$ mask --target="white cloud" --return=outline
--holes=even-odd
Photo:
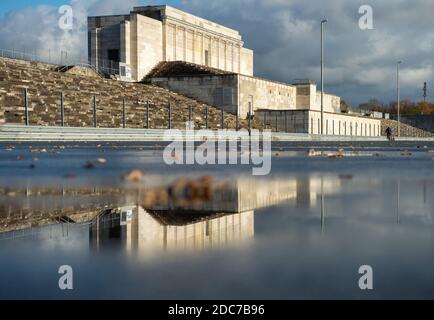
[[[26,8],[12,11],[0,18],[0,48],[7,49],[14,49],[18,51],[39,55],[45,58],[59,59],[62,51],[67,52],[69,60],[87,61],[87,17],[90,15],[95,15],[116,14],[129,12],[132,7],[138,4],[138,0],[92,0],[88,1],[82,0],[70,0],[68,4],[72,7],[73,11],[74,21],[72,30],[64,30],[60,29],[58,23],[60,16],[58,7],[42,5],[35,8]]]

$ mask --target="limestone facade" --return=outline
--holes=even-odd
[[[253,75],[253,51],[246,48],[239,32],[168,6],[155,6],[135,7],[128,15],[88,17],[89,59],[94,66],[100,67],[109,65],[123,63],[131,68],[131,80],[138,81],[142,80],[153,67],[162,61],[184,61],[212,67],[240,74]]]
[[[128,249],[139,252],[142,257],[151,257],[162,250],[174,251],[179,250],[187,251],[192,250],[198,250],[238,245],[251,241],[254,236],[254,211],[248,211],[240,213],[226,215],[212,219],[192,223],[183,225],[166,225],[157,220],[145,210],[139,206],[137,219],[135,219],[127,226],[126,235],[126,244]]]
[[[320,134],[321,104],[321,92],[317,91],[316,84],[312,83],[291,85],[238,74],[215,74],[213,75],[193,75],[158,77],[150,79],[152,83],[162,87],[219,108],[231,113],[236,114],[242,119],[246,119],[250,110],[256,120],[261,121],[265,126],[274,130],[296,133]],[[340,109],[341,98],[324,92],[324,134],[329,135],[356,136],[381,136],[381,123],[380,119],[358,116],[354,116],[342,113]]]
[[[320,134],[321,102],[321,93],[313,82],[299,83],[292,85],[253,77],[253,51],[245,48],[240,32],[168,6],[155,6],[136,7],[127,15],[89,18],[89,56],[92,63],[99,64],[119,54],[118,62],[131,67],[131,79],[138,81],[145,79],[156,85],[216,107],[246,120],[249,114],[262,119],[265,126],[290,132]],[[377,136],[381,134],[380,121],[369,117],[353,116],[342,113],[340,97],[324,92],[323,99],[324,134],[332,135]],[[169,64],[168,72],[162,74],[153,72],[162,64]],[[170,67],[175,61],[185,63],[186,67],[176,73],[176,69],[180,65]],[[193,65],[205,67],[209,70],[194,67]],[[212,72],[219,69],[226,72]],[[188,72],[189,67],[196,70]]]

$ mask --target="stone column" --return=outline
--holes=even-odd
[[[187,32],[186,28],[184,28],[183,35],[183,56],[184,54],[183,60],[186,61],[187,61]]]
[[[204,44],[204,33],[202,33],[201,36],[201,59],[200,64],[204,65],[205,64],[204,61],[204,49],[205,51]]]
[[[220,55],[220,38],[217,38],[217,68],[221,69],[219,68],[221,68]]]
[[[193,63],[196,63],[196,32],[193,28],[192,33],[193,38],[192,47],[192,59]]]
[[[174,25],[174,37],[173,35],[174,40],[174,44],[173,48],[174,52],[174,56],[173,57],[175,62],[177,59],[177,33],[178,27],[175,23]]]

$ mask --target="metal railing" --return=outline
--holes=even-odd
[[[99,63],[98,67],[92,64],[87,58],[81,57],[73,57],[69,56],[67,51],[63,51],[57,52],[49,50],[47,53],[40,55],[30,52],[5,49],[0,49],[0,57],[34,62],[38,62],[64,68],[71,66],[75,66],[93,69],[95,71],[100,74],[109,75],[119,75],[120,73],[119,63],[114,61],[109,60],[99,59]]]
[[[163,118],[162,122],[168,121],[158,127],[151,124],[153,116],[157,114],[154,109],[160,110],[161,104],[157,104],[150,100],[139,102],[143,108],[143,116],[142,114],[143,127],[147,129],[174,129],[174,118],[179,122],[179,114],[174,112],[173,103],[170,99],[167,102],[167,117]],[[209,129],[209,111],[207,106],[204,111],[196,111],[194,107],[190,105],[185,110],[188,115],[188,121],[190,129],[197,129],[198,125],[195,120],[195,115],[199,114],[204,116],[205,129]],[[23,88],[23,115],[24,125],[28,126],[32,126],[32,112],[29,106],[31,103],[32,98],[29,93],[29,88]],[[59,98],[60,104],[55,118],[59,117],[57,121],[63,127],[68,125],[66,112],[71,113],[70,108],[65,108],[68,98],[63,92],[59,92]],[[125,129],[128,127],[128,118],[131,102],[124,97],[119,98],[119,108],[121,111],[120,119],[121,127]],[[101,110],[99,107],[99,102],[96,95],[93,95],[89,101],[92,109],[92,117],[88,119],[94,128],[99,127],[99,118]],[[220,112],[220,129],[230,129],[225,120],[226,120],[230,113],[221,109]],[[235,130],[241,130],[238,116],[236,116]],[[248,128],[251,132],[252,122],[250,120]]]

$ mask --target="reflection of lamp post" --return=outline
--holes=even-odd
[[[397,125],[398,129],[398,133],[397,134],[399,138],[400,136],[400,88],[399,79],[400,65],[402,62],[403,61],[398,61],[397,64],[397,119],[398,123]]]
[[[397,224],[400,224],[400,211],[399,213],[400,205],[400,179],[398,179],[397,186]]]
[[[324,202],[324,180],[322,176],[321,178],[321,233],[323,233],[324,232],[325,222]]]
[[[323,70],[324,66],[324,59],[323,40],[324,28],[324,24],[328,22],[328,21],[329,20],[325,19],[321,21],[321,131],[320,131],[322,136],[324,133],[323,129],[324,115],[323,95],[324,89],[324,80],[323,76],[324,74]]]

